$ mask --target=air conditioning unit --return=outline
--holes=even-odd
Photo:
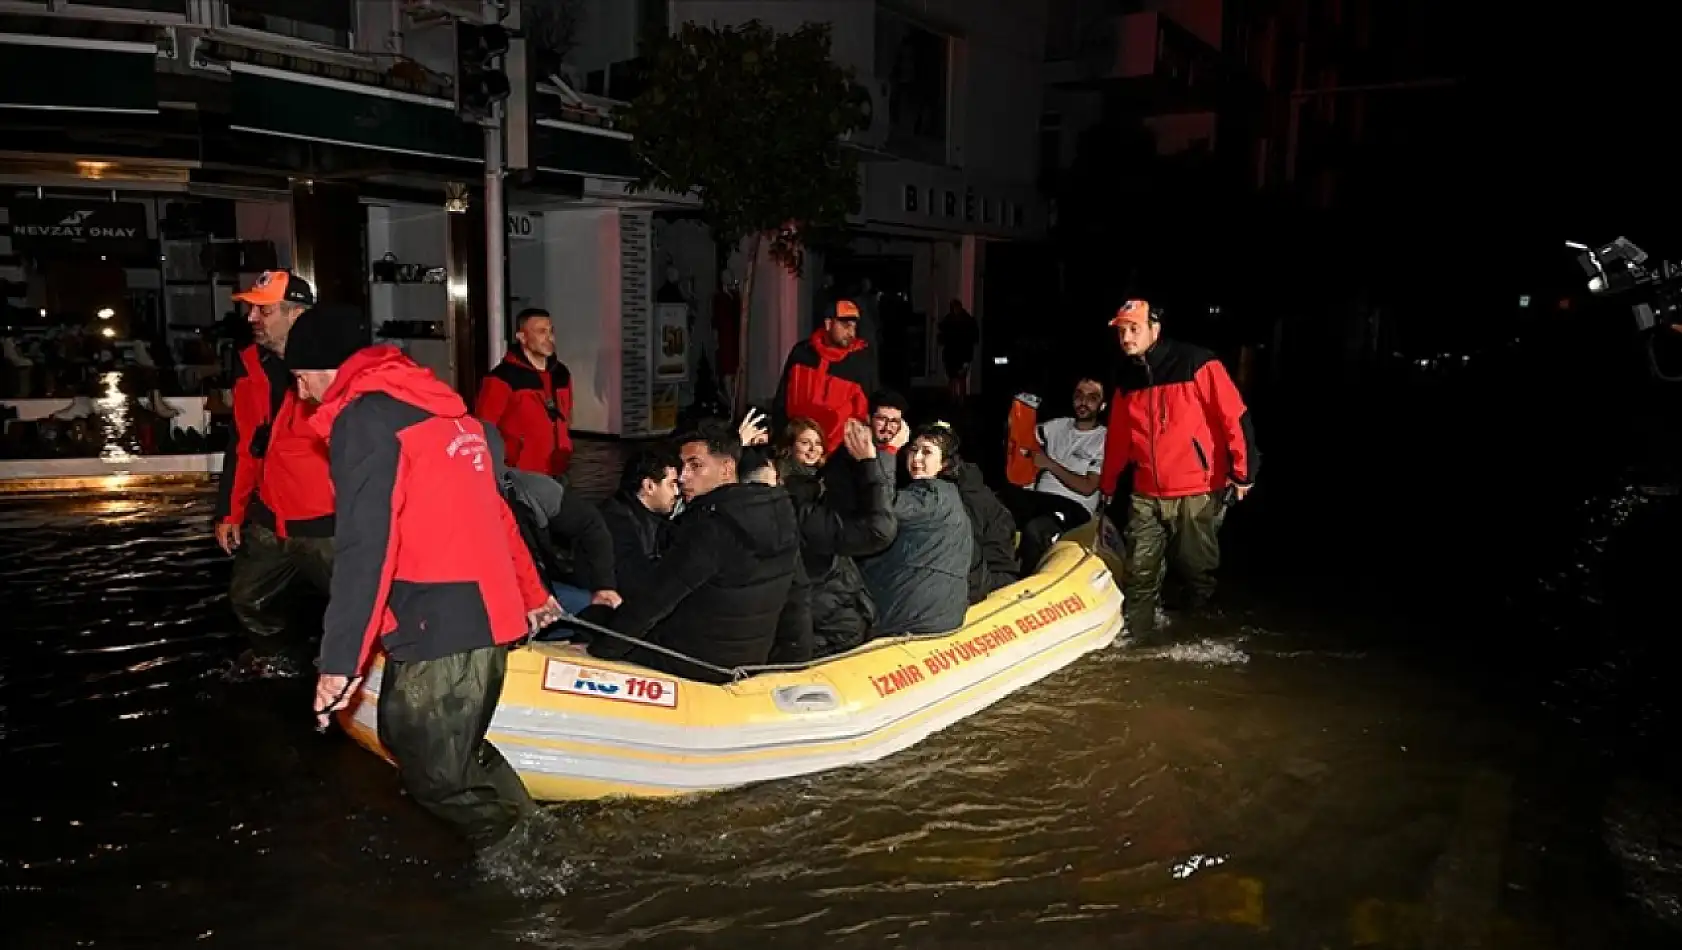
[[[884,148],[888,138],[890,107],[890,87],[886,81],[868,80],[855,85],[855,93],[867,101],[868,125],[844,136],[844,140],[864,148]]]

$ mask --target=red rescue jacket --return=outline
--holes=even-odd
[[[329,605],[324,621],[320,668],[324,674],[355,675],[365,670],[376,642],[392,657],[409,663],[518,641],[527,634],[526,614],[549,599],[512,514],[498,489],[502,449],[495,432],[468,414],[464,401],[432,373],[390,346],[373,346],[355,353],[341,368],[310,423],[330,444],[340,523]]]
[[[1161,338],[1141,360],[1130,360],[1111,403],[1100,489],[1106,496],[1114,494],[1120,475],[1130,465],[1134,466],[1133,492],[1150,497],[1175,498],[1221,491],[1230,484],[1247,485],[1253,482],[1260,461],[1248,410],[1223,365],[1212,352],[1190,345]]]
[[[233,387],[233,434],[224,458],[216,516],[219,523],[242,524],[248,522],[268,527],[281,537],[331,537],[334,532],[334,501],[328,469],[327,446],[308,424],[314,409],[297,398],[292,376],[277,355],[253,343],[240,351]]]
[[[868,348],[868,342],[857,338],[845,349],[833,345],[820,327],[807,339],[796,344],[791,348],[772,407],[774,431],[780,432],[789,419],[805,417],[814,421],[823,433],[825,454],[832,454],[840,449],[847,419],[867,421],[869,417],[869,397],[877,386],[873,364],[860,354]]]
[[[518,348],[510,351],[482,382],[473,414],[497,427],[506,448],[506,464],[517,469],[558,477],[567,471],[573,451],[570,429],[573,407],[573,396],[570,373],[565,364],[552,356],[544,369],[535,368]]]

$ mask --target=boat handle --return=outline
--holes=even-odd
[[[773,693],[774,702],[781,711],[792,713],[807,713],[831,711],[840,707],[839,699],[832,688],[823,684],[803,684],[776,688]]]

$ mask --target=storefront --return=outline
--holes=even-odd
[[[710,233],[672,212],[689,204],[671,195],[627,196],[621,180],[590,178],[580,200],[563,200],[522,191],[511,192],[508,239],[510,308],[539,307],[549,310],[555,323],[558,356],[571,371],[574,393],[574,428],[581,432],[636,438],[668,434],[676,427],[679,410],[691,400],[700,356],[696,339],[705,329],[699,318],[716,282]]]
[[[481,131],[457,118],[447,85],[370,66],[347,66],[345,53],[320,54],[200,27],[32,17],[0,12],[0,369],[0,477],[80,466],[92,474],[157,468],[147,457],[168,454],[181,472],[215,469],[226,437],[229,370],[249,332],[230,295],[264,269],[289,266],[314,284],[320,299],[367,308],[374,340],[395,343],[470,396],[489,361]],[[562,202],[583,194],[583,174],[630,173],[625,136],[577,122],[547,118],[531,144],[534,170],[521,175],[524,191]]]
[[[219,452],[225,443],[227,393],[235,349],[250,337],[230,295],[265,269],[290,266],[290,210],[286,200],[238,200],[135,189],[80,189],[8,187],[0,198],[0,280],[4,327],[0,334],[0,412],[8,417],[0,453],[5,458],[98,458],[110,461],[155,454],[203,455]]]
[[[938,322],[955,302],[974,314],[985,336],[986,303],[981,284],[988,244],[1005,241],[1034,241],[1045,234],[1046,208],[1031,188],[987,184],[961,170],[912,162],[867,162],[863,167],[863,208],[847,246],[823,256],[811,289],[814,324],[837,297],[855,299],[862,308],[861,332],[874,336],[883,383],[901,389],[946,385],[947,381],[938,343]],[[971,389],[978,392],[982,383],[979,358],[971,362]]]

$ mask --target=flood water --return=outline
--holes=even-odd
[[[1664,749],[1676,734],[1650,655],[1595,633],[1615,593],[1598,574],[1616,535],[1669,516],[1622,485],[1566,486],[1548,528],[1481,551],[1479,527],[1536,517],[1532,504],[1394,494],[1377,506],[1324,496],[1312,456],[1281,454],[1275,478],[1310,487],[1233,516],[1227,616],[1199,626],[1180,621],[1181,646],[1141,654],[1121,646],[1090,658],[901,754],[870,766],[673,802],[555,805],[555,832],[518,888],[476,877],[446,831],[401,797],[393,770],[338,735],[312,732],[309,680],[233,678],[229,663],[244,646],[225,605],[227,561],[209,542],[208,490],[0,499],[0,599],[7,616],[0,680],[5,769],[0,883],[8,947],[1024,947],[1674,947],[1682,943],[1682,807]],[[1468,604],[1454,599],[1475,590],[1504,590]]]

